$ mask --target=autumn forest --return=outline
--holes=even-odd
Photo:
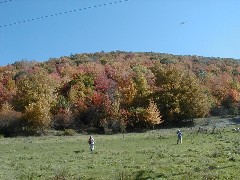
[[[196,56],[183,56],[150,52],[146,53],[140,53],[115,51],[107,53],[102,52],[87,54],[75,54],[58,58],[52,58],[45,62],[27,61],[18,61],[13,64],[0,67],[0,134],[7,136],[30,135],[44,134],[49,129],[56,130],[73,129],[79,132],[87,130],[92,130],[108,134],[123,132],[137,131],[156,128],[166,125],[177,126],[183,123],[191,123],[194,118],[210,116],[221,116],[238,115],[239,111],[240,89],[240,62],[234,59],[211,58]]]

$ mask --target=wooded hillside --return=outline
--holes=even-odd
[[[123,132],[130,130],[137,130],[150,128],[163,123],[178,125],[181,122],[199,117],[221,115],[237,115],[239,111],[240,85],[240,65],[238,60],[231,59],[213,58],[194,56],[183,56],[155,53],[139,53],[114,51],[108,53],[102,52],[90,54],[76,54],[68,57],[54,58],[42,63],[33,61],[20,61],[8,66],[0,67],[0,133],[6,136],[36,134],[50,128],[55,129],[69,129],[81,130],[92,127],[107,133]]]

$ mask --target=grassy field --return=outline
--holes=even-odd
[[[80,134],[73,136],[22,137],[16,138],[0,138],[0,180],[11,180],[18,179],[22,180],[33,179],[51,179],[55,180],[74,179],[172,179],[239,179],[240,175],[240,132],[233,132],[232,129],[238,125],[230,125],[225,128],[213,133],[210,130],[206,133],[197,133],[197,129],[192,129],[182,128],[183,136],[183,143],[176,145],[176,129],[166,129],[151,131],[143,133],[135,133],[111,135],[94,135],[96,143],[94,153],[90,153],[87,141],[89,136]]]

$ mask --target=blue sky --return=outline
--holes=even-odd
[[[156,52],[183,55],[195,55],[211,57],[223,57],[240,59],[240,0],[130,0],[126,1],[112,0],[6,0],[0,0],[0,66],[10,64],[22,60],[46,61],[50,58],[56,58],[77,53],[87,53],[104,51],[106,52],[118,50],[136,52]],[[86,7],[93,7],[88,9],[60,15],[59,13],[74,10]],[[51,18],[50,14],[59,14]],[[36,19],[45,16],[49,16],[48,18]],[[33,21],[25,22],[22,21],[33,19]],[[15,25],[9,25],[17,22],[22,22]],[[110,5],[109,2],[119,2]],[[100,7],[101,4],[109,4]]]

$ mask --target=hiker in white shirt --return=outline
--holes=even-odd
[[[179,130],[177,130],[177,138],[178,136],[177,140],[177,144],[182,143],[182,132]]]
[[[94,140],[93,136],[90,136],[88,142],[90,146],[90,151],[92,152],[94,149],[95,140]]]

